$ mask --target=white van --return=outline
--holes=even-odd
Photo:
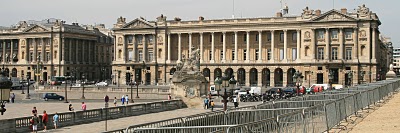
[[[209,90],[210,94],[213,95],[218,95],[218,93],[216,89],[215,85],[210,85]]]
[[[250,89],[249,93],[252,94],[252,93],[261,95],[261,87],[250,87]]]

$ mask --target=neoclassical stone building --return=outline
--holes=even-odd
[[[67,75],[74,76],[78,79],[80,79],[84,73],[87,80],[98,80],[106,78],[110,78],[111,73],[112,47],[112,38],[106,34],[102,33],[99,29],[105,28],[101,25],[96,27],[92,26],[91,29],[89,26],[83,27],[77,23],[67,24],[63,21],[56,19],[49,19],[41,21],[22,21],[14,26],[8,27],[0,27],[0,63],[5,65],[5,69],[10,77],[26,78],[26,75],[31,75],[31,79],[37,79],[38,74],[34,74],[38,64],[43,64],[37,69],[41,69],[40,76],[40,80],[49,81],[52,76],[63,76]]]
[[[302,14],[298,16],[288,16],[278,12],[275,17],[263,18],[245,18],[208,20],[202,17],[195,21],[184,21],[179,18],[168,20],[166,16],[161,15],[154,21],[148,21],[141,17],[128,22],[122,17],[118,18],[113,28],[115,40],[115,57],[112,65],[114,80],[121,84],[125,84],[131,77],[146,84],[169,83],[178,62],[182,61],[191,51],[192,47],[201,50],[201,69],[212,85],[218,74],[225,72],[235,75],[240,85],[253,86],[285,86],[293,83],[293,73],[297,70],[301,71],[304,76],[303,84],[329,83],[328,74],[330,70],[333,75],[332,83],[349,85],[378,80],[383,76],[379,71],[387,70],[385,56],[380,56],[385,49],[379,38],[379,27],[381,23],[377,15],[363,5],[358,7],[357,12],[349,12],[344,8],[339,11],[334,9],[323,13],[319,10],[304,9]],[[349,78],[348,74],[352,72],[353,78]]]

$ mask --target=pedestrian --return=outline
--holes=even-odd
[[[124,105],[125,101],[125,97],[126,96],[122,95],[121,100],[122,105]]]
[[[211,100],[211,111],[213,111],[214,107],[215,104],[213,100]]]
[[[37,114],[37,111],[36,107],[33,107],[32,114]]]
[[[208,98],[205,98],[204,101],[204,109],[208,109],[208,105],[209,101]]]
[[[238,101],[237,97],[234,97],[233,100],[235,109],[236,108],[238,107]]]
[[[86,107],[87,108],[85,103],[83,101],[81,107],[83,111],[86,111]]]
[[[128,105],[129,99],[127,94],[125,97],[126,105]]]
[[[117,106],[117,98],[115,97],[113,102],[115,107]]]
[[[33,116],[31,120],[32,127],[33,133],[37,133],[37,126],[39,123],[39,117],[38,119],[37,114],[33,114]]]
[[[45,110],[43,111],[42,122],[44,129],[43,131],[46,132],[47,128],[48,116],[48,115]]]
[[[168,100],[172,100],[171,94],[168,94]]]
[[[53,117],[54,128],[57,129],[59,117],[57,111]]]
[[[72,105],[73,104],[69,104],[69,111],[74,111],[74,109]]]
[[[15,95],[16,94],[12,93],[11,98],[11,102],[14,103],[15,99]]]

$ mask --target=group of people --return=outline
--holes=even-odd
[[[122,95],[121,100],[121,105],[128,105],[129,101],[129,99],[128,95]],[[114,97],[114,102],[113,100],[114,106],[117,106],[117,101],[118,101],[116,97]]]
[[[47,129],[47,125],[49,121],[48,115],[45,109],[43,112],[43,114],[41,120],[38,116],[38,112],[36,108],[37,107],[33,107],[32,112],[33,117],[31,118],[30,123],[32,127],[32,131],[35,133],[38,131],[38,126],[40,122],[41,122],[44,128],[43,132],[44,131],[45,133]],[[53,120],[54,128],[57,129],[59,118],[58,113],[56,112],[53,117]]]
[[[212,98],[205,98],[204,101],[204,109],[208,109],[211,108],[211,111],[213,111],[215,104],[213,100],[210,99]]]
[[[81,109],[83,111],[85,111],[87,107],[85,103],[86,102],[82,102]],[[74,111],[74,108],[72,104],[69,104],[68,110],[70,111]]]

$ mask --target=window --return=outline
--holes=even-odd
[[[128,61],[132,61],[133,59],[133,49],[129,49],[128,52]]]
[[[243,39],[246,44],[247,41],[247,34],[243,34]]]
[[[149,61],[153,61],[154,59],[154,54],[153,49],[149,49],[148,52],[148,54],[149,58],[148,56]]]
[[[137,40],[136,40],[138,44],[142,44],[143,38],[144,37],[139,35],[137,38]]]
[[[234,49],[232,49],[232,60],[235,60],[235,54],[236,54]]]
[[[22,51],[22,59],[24,59],[25,53],[26,52]],[[2,54],[1,52],[0,55]]]
[[[331,35],[332,40],[333,39],[337,39],[338,37],[338,31],[336,30],[332,30]]]
[[[122,55],[122,50],[119,50],[118,53],[118,58],[120,59]]]
[[[352,37],[352,33],[353,33],[352,29],[345,29],[345,38],[347,39],[351,39]]]
[[[212,33],[209,37],[209,42],[212,43],[212,35],[213,37]]]
[[[209,54],[209,60],[213,59],[212,58],[212,51],[210,49]]]
[[[259,40],[259,35],[258,33],[255,37],[255,41],[258,42]]]
[[[258,60],[259,58],[259,49],[254,50],[256,51],[255,54],[255,60]]]
[[[33,52],[30,52],[30,54],[29,61],[33,61]]]
[[[297,58],[297,48],[292,48],[292,60],[296,60]]]
[[[51,60],[50,53],[51,52],[46,52],[46,61],[50,61]]]
[[[9,43],[7,43],[7,48],[11,48],[11,44]]]
[[[18,43],[14,43],[13,46],[14,49],[18,49]]]
[[[2,42],[1,44],[0,42],[0,48],[4,47],[3,46]]]
[[[295,33],[292,33],[292,40],[293,42],[297,42],[297,32],[293,32]]]
[[[280,33],[280,42],[283,42],[284,40],[284,33],[282,33],[284,32]]]
[[[220,41],[222,44],[223,40],[223,35],[221,35],[220,37]]]
[[[244,49],[243,52],[243,60],[246,60],[247,53],[247,49]]]
[[[270,60],[271,60],[271,49],[268,49],[267,52],[267,59]]]
[[[271,35],[273,34],[269,33],[267,36],[267,41],[270,42],[272,37]]]
[[[42,60],[41,56],[42,58],[42,53],[40,52],[38,52],[38,61],[41,61]]]
[[[317,32],[318,36],[318,39],[324,39],[324,31],[322,30],[318,30]]]
[[[139,55],[139,61],[143,61],[143,51],[141,50],[138,51]]]
[[[324,59],[324,48],[318,48],[318,50],[317,59],[321,60]]]
[[[149,39],[147,40],[151,43],[153,43],[154,40],[152,35],[145,37]]]
[[[221,50],[220,53],[220,60],[223,60],[223,50]]]
[[[346,48],[345,59],[346,60],[351,60],[352,58],[352,48]]]
[[[283,60],[284,58],[284,50],[283,49],[279,49],[280,56],[280,60]]]
[[[338,58],[337,59],[338,52],[338,48],[336,47],[332,47],[332,51],[331,58],[333,60],[337,60]]]
[[[133,36],[127,36],[128,43],[131,44],[133,40]]]

